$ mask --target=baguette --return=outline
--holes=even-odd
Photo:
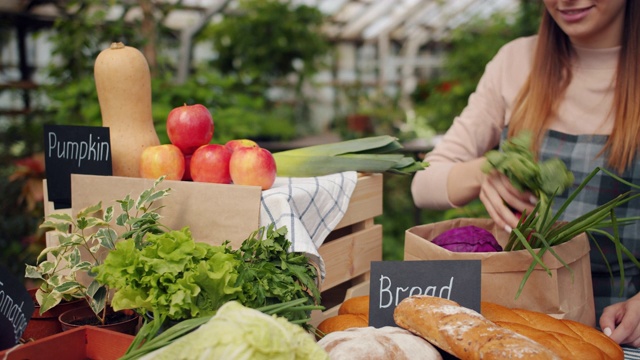
[[[496,324],[505,328],[512,330],[533,340],[548,348],[559,356],[564,360],[607,360],[608,358],[602,351],[595,346],[586,342],[583,340],[566,334],[550,331],[543,331],[523,324],[495,321]]]
[[[601,359],[620,360],[624,359],[624,353],[621,347],[615,342],[601,332],[594,328],[572,320],[555,318],[547,314],[523,309],[512,309],[493,303],[483,302],[481,308],[482,315],[503,327],[508,328],[533,339],[555,351],[565,359],[573,359],[596,360]],[[566,348],[564,352],[557,351],[561,348]]]
[[[513,331],[495,324],[477,312],[461,306],[456,302],[442,298],[423,295],[414,295],[402,300],[394,310],[394,319],[396,324],[422,337],[441,349],[462,360],[490,359],[561,359],[557,355],[547,348],[532,340]]]

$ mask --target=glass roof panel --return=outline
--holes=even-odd
[[[443,34],[474,17],[485,18],[498,11],[511,11],[517,8],[520,0],[348,0],[289,0],[295,5],[315,6],[328,16],[327,32],[335,40],[351,41],[356,40],[370,40],[385,34],[390,34],[395,40],[403,40],[413,27],[418,26],[430,32]],[[173,10],[167,21],[170,28],[179,29],[188,27],[201,17],[204,11],[232,11],[237,8],[238,0],[155,0],[158,2],[176,5],[177,9]],[[16,12],[29,11],[36,13],[44,7],[40,0],[15,1],[14,10],[0,9],[0,11],[12,11]],[[117,14],[123,4],[132,0],[115,0],[111,14]],[[55,8],[50,7],[49,16],[56,17]],[[49,7],[56,1],[46,2]]]

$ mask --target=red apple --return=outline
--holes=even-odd
[[[229,140],[225,145],[231,152],[240,147],[258,147],[258,145],[255,141],[248,139],[232,139],[234,140]]]
[[[229,165],[232,182],[238,185],[248,185],[259,186],[264,190],[270,189],[276,179],[276,164],[272,154],[266,149],[259,147],[240,147],[235,150],[231,156],[230,164]]]
[[[165,144],[163,145],[158,145],[145,148],[141,154],[139,171],[141,178],[156,179],[163,175],[168,180],[181,180],[185,171],[185,159],[183,154],[179,148],[172,144]]]
[[[207,108],[201,104],[189,105],[184,105],[170,110],[166,123],[167,132],[170,142],[180,148],[185,155],[190,155],[201,146],[209,143],[213,137],[214,129],[214,124],[211,114]]]
[[[231,183],[229,168],[231,153],[224,145],[216,144],[209,144],[199,147],[193,154],[190,161],[190,172],[192,180],[196,182],[204,182],[226,184]]]

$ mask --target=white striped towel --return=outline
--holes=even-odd
[[[348,207],[351,196],[356,186],[357,180],[357,172],[349,171],[324,176],[301,178],[278,177],[271,188],[262,192],[260,216],[260,226],[267,226],[273,223],[278,227],[286,226],[288,230],[287,236],[292,244],[290,251],[305,253],[319,268],[321,275],[321,280],[324,280],[326,272],[323,260],[319,254],[318,250],[326,238],[343,217]]]
[[[627,346],[623,346],[624,355],[624,359],[627,360],[640,360],[640,349]]]

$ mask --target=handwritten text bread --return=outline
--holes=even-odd
[[[509,329],[500,326],[492,322],[477,312],[461,306],[453,301],[436,297],[421,295],[416,295],[403,299],[394,310],[394,319],[397,325],[422,337],[441,349],[463,360],[487,359],[518,359],[523,360],[532,359],[560,359],[557,355],[547,348],[532,340]]]
[[[620,360],[624,359],[624,353],[620,346],[597,329],[575,321],[564,319],[557,319],[547,314],[521,309],[512,309],[493,303],[483,302],[481,308],[482,315],[497,324],[528,337],[549,348],[556,353],[563,359],[578,359],[587,360],[605,359]]]

